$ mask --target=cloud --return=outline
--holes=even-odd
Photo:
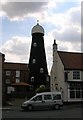
[[[66,13],[64,22],[62,24],[60,27],[62,29],[58,30],[57,29],[53,32],[54,36],[56,36],[58,40],[60,40],[66,42],[66,41],[74,43],[75,42],[76,43],[77,41],[77,43],[81,42],[81,14],[80,7],[76,7],[78,8],[72,8]],[[62,19],[64,19],[63,16]]]
[[[53,31],[53,35],[57,40],[67,42],[73,42],[71,43],[77,42],[81,42],[81,33],[77,31],[79,30],[71,26],[70,27],[66,27],[63,31],[59,31],[55,30]]]
[[[81,6],[79,7],[74,7],[70,9],[67,13],[68,14],[67,17],[69,18],[70,23],[72,23],[74,25],[80,25],[81,21]],[[68,17],[68,16],[69,16],[70,17]]]
[[[30,51],[29,53],[30,50],[31,38],[27,37],[23,37],[15,36],[11,38],[11,40],[6,41],[3,46],[2,46],[0,50],[4,53],[5,53],[6,57],[6,61],[17,62],[27,62],[28,64],[29,55]]]
[[[14,19],[22,19],[30,15],[31,14],[39,13],[44,11],[45,10],[45,6],[49,3],[47,2],[7,2],[6,4],[2,4],[2,10],[6,15],[7,16],[9,17],[7,18]]]
[[[40,18],[42,24],[43,24],[46,26],[53,26],[53,29],[50,29],[48,33],[44,36],[45,47],[47,60],[49,70],[49,72],[52,64],[52,49],[53,41],[55,38],[58,45],[58,50],[65,51],[81,51],[81,8],[79,7],[74,7],[70,9],[63,13],[55,13],[51,11],[51,13],[49,13],[49,9],[47,11],[45,11],[46,9],[47,4],[50,9],[50,5],[54,10],[54,5],[53,7],[51,2],[51,4],[45,3],[35,3],[37,4],[29,3],[23,3],[25,2],[20,3],[16,2],[17,3],[7,3],[3,5],[3,9],[2,9],[9,18],[10,19],[19,19],[17,20],[23,19],[28,16],[30,17],[32,16],[35,18],[37,15],[39,19]],[[6,61],[17,62],[23,62],[28,63],[30,50],[31,38],[32,37],[23,37],[15,36],[11,38],[12,39],[5,42],[1,49],[5,54],[6,56]]]
[[[51,34],[52,38],[57,40],[59,47],[58,46],[59,50],[72,51],[81,51],[81,6],[79,7],[80,6],[71,8],[65,12],[63,13],[51,13],[51,15],[50,15],[46,13],[46,19],[48,23],[49,24],[53,26],[53,30],[50,31],[50,36]],[[44,20],[43,22],[45,22]]]

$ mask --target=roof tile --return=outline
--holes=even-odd
[[[70,52],[66,52],[58,51],[58,53],[64,65],[65,69],[81,69],[79,70],[83,69],[83,53],[78,53]]]

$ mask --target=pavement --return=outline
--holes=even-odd
[[[7,101],[7,104],[3,106],[0,107],[0,110],[8,110],[20,108],[20,107],[23,101],[24,103],[25,99],[14,99],[11,101]]]

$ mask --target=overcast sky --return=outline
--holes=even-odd
[[[0,27],[2,24],[2,28],[0,28],[0,38],[0,51],[5,54],[6,61],[9,62],[13,62],[26,63],[28,64],[32,38],[31,34],[31,30],[33,26],[37,24],[37,20],[39,20],[39,24],[44,28],[45,32],[44,39],[46,55],[49,72],[50,74],[50,70],[52,65],[53,58],[52,55],[53,51],[52,50],[52,46],[55,38],[58,45],[58,50],[61,51],[80,52],[81,50],[81,4],[80,0],[73,0],[73,2],[70,0],[71,1],[65,0],[55,0],[43,0],[47,2],[39,2],[36,0],[37,2],[27,2],[27,0],[24,2],[20,0],[17,0],[21,2],[14,2],[16,1],[10,2],[9,2],[6,0],[2,0],[2,1],[0,4]]]

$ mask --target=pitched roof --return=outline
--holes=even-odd
[[[30,84],[23,82],[17,82],[19,83],[14,83],[10,85],[12,86],[32,86]]]
[[[78,69],[82,70],[83,68],[83,53],[79,53],[69,52],[58,51],[58,53],[65,68],[66,69]]]
[[[28,70],[28,64],[22,63],[15,63],[5,62],[4,65],[4,69],[9,69],[14,70],[18,69],[19,70]]]

